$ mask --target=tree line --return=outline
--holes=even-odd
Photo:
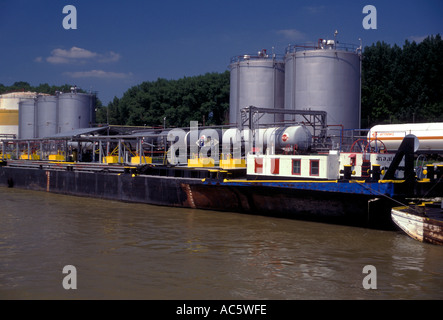
[[[52,86],[46,83],[36,86],[32,86],[27,82],[22,81],[18,81],[9,86],[6,86],[0,83],[0,94],[10,93],[11,92],[27,92],[27,91],[40,93],[45,94],[55,94],[56,91],[69,92],[72,85],[67,84],[59,86],[52,85]]]
[[[443,42],[440,35],[426,37],[421,43],[406,41],[402,48],[396,45],[392,46],[383,42],[378,42],[369,47],[365,47],[363,52],[362,69],[362,96],[361,100],[362,122],[362,127],[370,127],[375,124],[384,123],[437,122],[443,121]]]
[[[386,123],[428,122],[443,121],[443,42],[440,35],[426,37],[421,43],[406,41],[402,47],[381,42],[367,46],[363,49],[361,100],[362,128],[369,128],[375,124]],[[97,123],[133,126],[163,126],[174,127],[189,126],[190,121],[194,120],[205,125],[219,125],[228,123],[229,113],[230,78],[229,70],[222,73],[209,73],[202,75],[172,80],[160,78],[155,81],[147,81],[128,89],[120,99],[116,97],[106,106],[102,106],[99,100],[97,107]],[[8,87],[0,84],[0,93],[15,91],[31,91],[54,94],[55,91],[69,91],[71,85],[51,86],[45,83],[33,88],[26,82],[17,82]]]
[[[228,119],[229,107],[229,86],[230,76],[228,71],[221,73],[213,73],[174,80],[159,79],[151,82],[144,82],[127,90],[120,99],[116,97],[105,108],[100,108],[97,114],[97,120],[104,123],[135,126],[155,126],[182,127],[189,126],[190,121],[196,120],[205,125],[221,125]]]

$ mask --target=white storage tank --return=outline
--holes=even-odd
[[[320,39],[316,45],[297,45],[288,47],[285,56],[285,108],[291,110],[327,111],[327,125],[332,126],[342,126],[346,129],[360,129],[360,91],[361,59],[360,48],[353,45],[336,44],[334,40],[326,40]],[[285,120],[302,121],[302,118],[294,118],[294,116],[286,115]]]
[[[303,125],[295,125],[297,126],[278,127],[264,128],[257,130],[256,137],[256,147],[258,147],[262,153],[266,152],[271,154],[278,153],[285,150],[296,151],[305,151],[311,148],[312,136],[309,130]]]
[[[238,126],[241,124],[241,109],[251,106],[262,108],[271,108],[284,109],[284,63],[282,58],[274,54],[268,55],[265,49],[254,55],[247,54],[232,58],[230,66],[230,105],[229,122]],[[278,123],[283,121],[283,115],[279,114],[264,114],[260,119],[259,124],[269,124]]]
[[[36,100],[35,116],[36,122],[36,129],[35,138],[43,138],[52,136],[57,133],[57,96],[53,96],[39,95]]]
[[[89,128],[95,121],[95,96],[91,94],[78,93],[74,91],[69,93],[63,93],[58,95],[58,133],[67,132],[82,128]]]
[[[5,134],[18,136],[19,132],[19,103],[22,101],[33,100],[37,94],[34,92],[13,92],[0,95],[0,135]]]
[[[36,137],[36,126],[35,111],[36,99],[27,99],[19,102],[19,124],[18,139],[32,139]]]

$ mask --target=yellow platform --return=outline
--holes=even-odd
[[[40,160],[40,156],[36,154],[29,154],[31,155],[26,154],[22,154],[21,156],[20,154],[20,159],[23,160]]]
[[[148,157],[144,156],[140,157],[141,156],[135,156],[131,158],[131,163],[132,165],[143,164],[151,164],[152,162],[152,157]]]
[[[65,157],[63,155],[59,154],[53,154],[48,156],[48,159],[52,161],[65,161]]]
[[[210,158],[196,158],[192,159],[188,159],[188,167],[214,167],[215,161],[214,163],[214,159]]]
[[[244,159],[227,159],[225,160],[220,160],[220,167],[224,169],[243,168],[247,167],[246,166],[246,160]]]
[[[103,164],[104,163],[119,163],[118,158],[118,156],[107,156],[102,159]],[[120,162],[123,163],[123,159],[124,158],[120,157]]]

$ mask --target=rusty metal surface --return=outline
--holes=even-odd
[[[440,245],[443,245],[443,213],[440,207],[415,207],[401,207],[392,209],[392,218],[396,225],[408,235],[412,238],[419,241],[429,243]]]

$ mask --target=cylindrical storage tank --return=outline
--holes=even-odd
[[[32,139],[36,137],[36,118],[35,107],[36,103],[35,99],[27,99],[19,102],[19,124],[18,139]]]
[[[0,95],[0,135],[4,134],[17,136],[19,133],[19,103],[22,101],[31,101],[35,98],[36,94],[35,92],[14,92]]]
[[[95,95],[72,92],[70,93],[58,94],[58,132],[67,132],[82,128],[89,128],[95,120],[94,118],[95,112]]]
[[[312,139],[312,135],[308,129],[303,125],[297,125],[299,126],[278,127],[264,128],[257,130],[258,137],[256,137],[256,146],[262,148],[261,152],[265,152],[268,147],[272,148],[271,154],[278,150],[283,150],[288,147],[291,147],[293,150],[304,151],[308,150],[311,146]]]
[[[284,109],[284,63],[282,58],[279,58],[275,55],[267,55],[265,49],[256,55],[245,55],[232,58],[230,66],[230,117],[229,122],[238,126],[241,124],[241,109],[251,106],[259,108],[269,108]],[[282,114],[263,114],[258,124],[270,124],[282,122],[284,118]]]
[[[308,150],[311,146],[312,136],[310,132],[303,124],[299,126],[292,126],[280,128],[276,131],[276,136],[275,140],[276,142],[276,147],[282,150],[290,146],[299,151],[304,151]]]
[[[36,125],[35,138],[43,138],[52,136],[57,133],[57,96],[45,96],[39,95],[36,100],[36,106],[35,110],[36,116]]]
[[[285,62],[285,108],[291,110],[327,111],[327,126],[342,126],[346,129],[360,129],[360,95],[361,55],[357,46],[342,44],[336,46],[334,41],[319,41],[318,46],[293,46],[286,49]],[[290,120],[291,116],[286,116],[285,120]],[[300,116],[296,119],[301,120]]]
[[[13,135],[17,136],[18,132],[18,110],[12,110],[0,109],[0,135]]]

